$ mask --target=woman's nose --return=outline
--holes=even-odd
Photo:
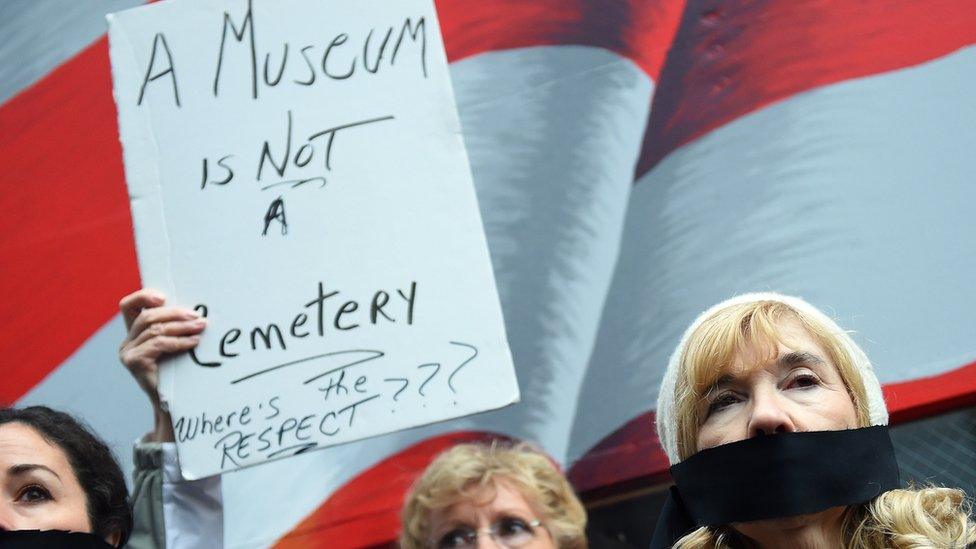
[[[781,401],[774,392],[761,392],[753,396],[753,406],[747,433],[750,438],[758,436],[797,431],[796,427]]]

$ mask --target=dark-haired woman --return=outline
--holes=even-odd
[[[0,547],[122,547],[127,541],[133,524],[124,477],[116,460],[106,445],[70,415],[41,406],[0,409],[0,492]]]

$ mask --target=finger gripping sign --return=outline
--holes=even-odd
[[[194,308],[209,321],[199,346],[162,365],[159,391],[171,410],[184,477],[197,478],[358,439],[505,406],[518,400],[518,390],[450,84],[442,41],[432,0],[261,1],[171,0],[109,15],[110,57],[139,262],[144,285],[165,291],[171,303]]]

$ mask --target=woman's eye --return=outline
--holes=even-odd
[[[718,396],[711,401],[708,408],[708,412],[709,414],[720,411],[727,407],[737,403],[739,400],[735,394],[727,392]]]
[[[503,537],[526,532],[531,531],[531,530],[527,522],[521,519],[512,517],[507,517],[498,522],[497,533]]]
[[[468,546],[473,539],[477,537],[474,531],[469,529],[457,528],[446,533],[439,539],[437,546],[438,549],[451,549]]]
[[[44,487],[36,485],[32,485],[24,488],[18,496],[18,500],[28,503],[35,503],[45,501],[52,499],[49,491]]]
[[[815,376],[807,374],[801,374],[801,375],[794,377],[789,383],[788,387],[793,388],[806,388],[814,386],[818,384],[819,380]]]

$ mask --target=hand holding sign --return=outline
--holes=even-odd
[[[149,398],[153,408],[155,419],[154,429],[149,435],[149,442],[171,442],[175,440],[170,416],[161,405],[158,394],[159,363],[166,355],[191,350],[200,342],[199,334],[206,327],[206,321],[195,311],[165,306],[165,298],[157,291],[142,289],[123,298],[120,302],[120,310],[124,319],[127,333],[120,347],[119,358]]]
[[[448,77],[446,60],[431,0],[330,2],[173,1],[145,6],[110,17],[110,41],[116,99],[141,272],[146,285],[159,288],[174,303],[196,311],[208,324],[196,348],[160,369],[159,391],[170,407],[185,477],[195,478],[317,448],[503,406],[517,400],[518,392]],[[130,342],[138,351],[147,349],[137,333]]]

